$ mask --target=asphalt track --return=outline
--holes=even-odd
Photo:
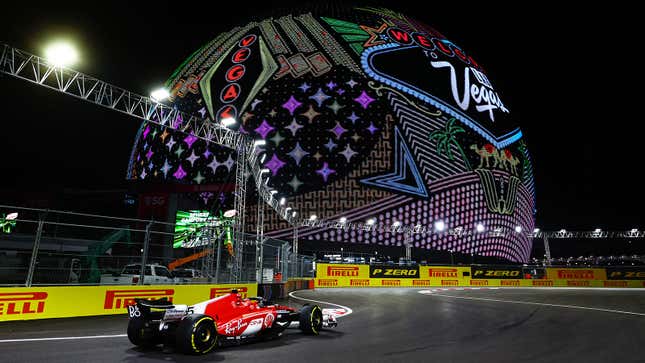
[[[159,348],[149,352],[133,347],[124,335],[127,322],[126,316],[117,316],[0,323],[0,362],[302,362],[617,362],[645,362],[645,290],[565,289],[498,289],[460,290],[376,288],[358,289],[324,289],[295,292],[296,296],[343,305],[351,308],[354,313],[339,319],[339,328],[322,332],[319,336],[305,336],[292,329],[280,339],[221,348],[204,356],[186,356],[175,353],[165,353]],[[304,302],[292,298],[290,304],[297,305]],[[66,337],[80,337],[84,338],[52,340]]]

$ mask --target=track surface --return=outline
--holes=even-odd
[[[187,356],[163,353],[161,348],[148,352],[133,347],[125,336],[73,340],[1,342],[8,339],[67,337],[83,337],[124,334],[128,318],[121,316],[0,323],[0,360],[4,362],[197,362],[353,362],[359,361],[372,362],[645,362],[645,290],[523,289],[496,289],[435,291],[430,294],[421,294],[419,289],[360,289],[323,289],[297,292],[296,296],[341,304],[353,308],[353,314],[339,319],[339,328],[322,332],[318,337],[301,335],[298,330],[289,329],[288,334],[280,339],[218,349],[204,356]],[[290,304],[297,305],[303,301],[291,299]]]

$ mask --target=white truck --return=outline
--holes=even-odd
[[[102,274],[100,282],[103,285],[138,285],[139,283],[141,270],[141,264],[129,264],[124,267],[121,273],[115,274]],[[145,269],[143,285],[164,284],[174,284],[175,280],[168,268],[162,265],[152,264],[146,264]]]

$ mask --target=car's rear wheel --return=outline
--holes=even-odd
[[[176,331],[176,348],[183,353],[192,354],[206,354],[216,346],[217,342],[217,333],[215,321],[209,316],[198,314],[193,314],[185,317],[179,324]]]
[[[306,305],[300,310],[299,325],[300,329],[305,333],[309,334],[318,335],[323,325],[323,318],[322,311],[320,307],[316,305]]]
[[[128,326],[127,333],[129,339],[131,343],[137,346],[145,348],[149,348],[154,346],[158,343],[157,338],[153,329],[144,319],[130,319]]]

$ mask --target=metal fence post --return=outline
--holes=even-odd
[[[29,267],[27,278],[25,284],[26,287],[31,287],[34,273],[37,261],[38,254],[44,223],[44,217],[39,218],[38,225],[36,235],[34,243],[32,250],[32,254]]]
[[[216,284],[219,283],[219,272],[220,268],[221,252],[221,247],[222,239],[221,237],[222,236],[218,237],[217,250],[217,257],[215,275],[215,282]]]
[[[155,221],[150,221],[146,227],[146,231],[145,233],[143,249],[141,261],[141,265],[139,285],[144,285],[145,270],[148,254],[149,245],[150,237],[150,230],[154,222]]]

